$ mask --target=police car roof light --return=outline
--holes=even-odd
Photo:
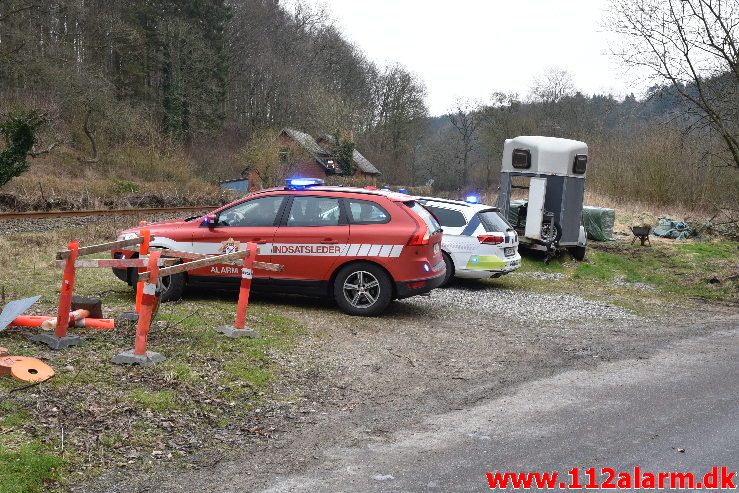
[[[471,194],[469,195],[467,195],[465,199],[465,202],[472,204],[476,204],[479,202],[479,198],[477,195]]]
[[[406,189],[402,188],[398,190],[398,193],[404,194],[408,194],[408,191]]]
[[[307,187],[310,186],[321,185],[325,182],[319,178],[293,178],[291,179],[287,179],[286,182],[287,186],[294,189]]]

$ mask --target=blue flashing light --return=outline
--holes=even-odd
[[[479,262],[479,258],[476,256],[472,256],[470,259],[470,260],[472,263],[476,263]]]
[[[380,189],[380,190],[387,191],[391,191],[391,188],[387,186],[385,186]]]
[[[293,178],[288,180],[287,178],[286,183],[289,188],[304,188],[310,186],[321,185],[325,182],[319,178]]]
[[[408,191],[406,189],[402,188],[398,190],[398,193],[404,194],[408,194]]]
[[[429,272],[430,271],[430,267],[428,263],[424,263],[423,265],[423,269],[425,272]]]
[[[466,202],[471,204],[475,204],[479,203],[479,198],[477,195],[471,194],[466,196],[465,201]]]

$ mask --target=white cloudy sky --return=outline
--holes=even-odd
[[[577,88],[587,94],[609,92],[619,96],[633,91],[639,94],[642,88],[630,82],[614,59],[608,54],[613,35],[602,30],[607,0],[305,0],[315,6],[326,6],[346,37],[361,48],[370,59],[382,65],[400,62],[423,79],[427,87],[430,112],[434,115],[446,113],[456,97],[466,97],[488,101],[493,91],[512,91],[526,96],[534,77],[551,67],[563,68],[570,72]]]

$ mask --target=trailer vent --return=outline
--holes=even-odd
[[[585,174],[586,170],[587,159],[587,155],[577,154],[574,159],[573,169],[573,173],[578,174]]]

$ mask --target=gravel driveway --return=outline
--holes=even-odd
[[[110,472],[92,484],[77,485],[75,491],[140,491],[185,492],[209,489],[215,483],[224,491],[256,491],[285,474],[297,474],[325,463],[333,447],[384,442],[396,429],[414,429],[427,416],[470,407],[501,394],[521,383],[575,369],[590,370],[603,362],[645,357],[665,344],[737,324],[737,317],[717,307],[701,313],[686,314],[680,323],[641,318],[628,310],[601,302],[587,300],[573,294],[548,294],[525,290],[513,291],[496,287],[495,282],[472,282],[434,291],[430,296],[396,301],[381,318],[364,318],[345,315],[329,302],[299,297],[258,296],[253,300],[304,325],[308,334],[294,352],[279,357],[284,373],[283,383],[274,391],[283,394],[287,403],[275,413],[279,424],[270,439],[241,445],[238,460],[215,463],[198,469],[134,473]]]

